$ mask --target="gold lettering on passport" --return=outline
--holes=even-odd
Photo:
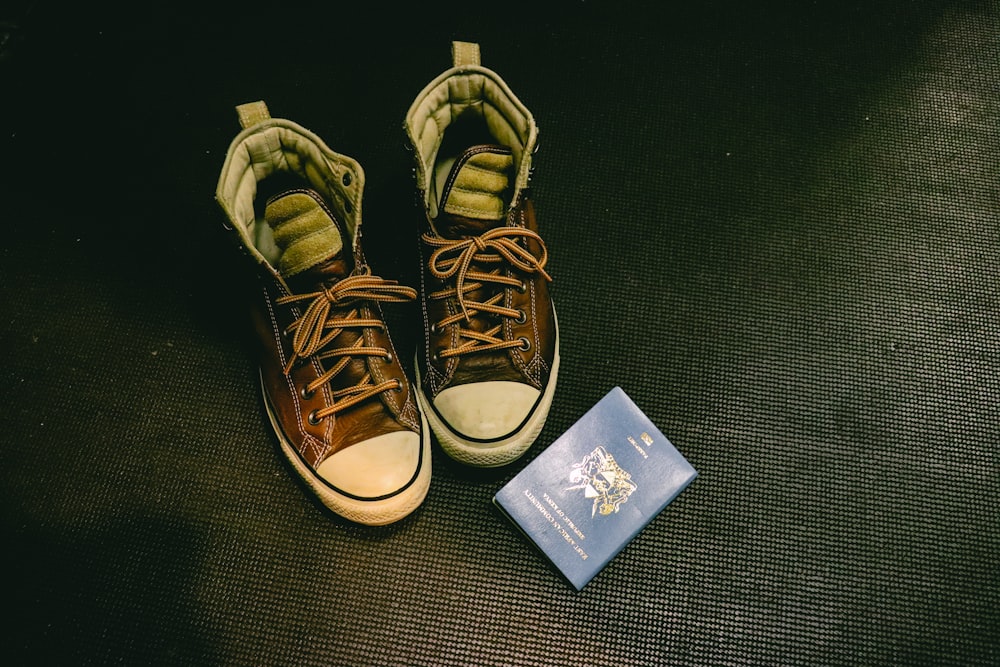
[[[543,498],[558,516],[575,535],[582,541],[587,538],[575,524],[547,493],[543,493]]]
[[[644,459],[648,458],[648,455],[645,451],[632,436],[626,436],[627,441],[629,442]]]
[[[565,520],[570,528],[581,540],[586,537],[575,526],[572,522],[565,518],[565,514],[547,493],[542,494],[545,505],[529,490],[525,488],[524,495],[529,501],[582,560],[586,560],[589,556],[576,541],[561,521]]]

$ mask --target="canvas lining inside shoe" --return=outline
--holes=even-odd
[[[534,149],[537,138],[537,130],[533,117],[502,80],[493,71],[477,66],[463,66],[445,72],[429,84],[417,98],[407,114],[406,129],[417,152],[417,186],[428,191],[431,217],[436,217],[438,201],[435,172],[437,162],[443,163],[454,156],[438,156],[447,129],[461,119],[464,125],[471,118],[478,118],[494,142],[511,148],[516,166],[514,188],[515,193],[526,186],[530,169],[530,154]]]
[[[439,206],[444,213],[480,220],[502,220],[506,217],[507,203],[511,199],[510,187],[513,159],[511,152],[504,148],[473,143],[473,149],[464,148],[456,152],[448,152],[446,148],[441,148],[435,170],[435,189]],[[459,143],[466,147],[471,144],[463,141]],[[457,154],[461,160],[456,169]]]
[[[331,211],[343,221],[351,238],[355,239],[360,214],[361,196],[365,175],[356,161],[332,151],[314,134],[292,122],[280,119],[270,119],[243,131],[235,138],[227,156],[218,185],[216,198],[236,227],[248,249],[261,259],[275,266],[281,254],[268,224],[256,216],[255,207],[259,185],[267,178],[280,174],[291,174],[301,179],[324,198]]]

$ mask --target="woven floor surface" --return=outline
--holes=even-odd
[[[265,10],[134,3],[117,9],[22,3],[0,13],[0,224],[0,405],[0,527],[6,537],[5,629],[0,662],[9,665],[998,665],[1000,656],[1000,10],[994,2],[712,3],[681,9],[658,3],[588,2],[552,5],[369,7],[286,5]],[[436,447],[430,494],[414,515],[386,528],[366,528],[346,523],[314,502],[284,463],[262,409],[239,276],[212,196],[240,103],[264,99],[272,112],[310,128],[366,169],[364,250],[380,274],[417,284],[416,212],[402,117],[421,87],[449,66],[451,39],[480,42],[483,64],[497,71],[538,119],[541,143],[532,184],[561,328],[562,370],[549,421],[530,453],[507,468],[478,472],[452,462]],[[580,593],[565,583],[491,507],[492,494],[614,386],[621,386],[698,470],[700,476]],[[412,351],[422,335],[416,306],[404,303],[389,312],[397,346]]]

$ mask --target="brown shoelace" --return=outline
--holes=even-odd
[[[392,302],[404,302],[416,299],[416,290],[385,279],[367,274],[355,274],[317,291],[280,297],[277,304],[309,302],[301,317],[291,324],[286,333],[292,336],[292,354],[284,368],[285,375],[289,374],[297,360],[316,356],[319,360],[338,359],[331,367],[302,389],[307,398],[346,368],[354,357],[373,356],[391,358],[389,350],[382,347],[370,347],[365,345],[363,330],[369,326],[385,330],[385,325],[380,319],[360,317],[360,303],[369,301]],[[313,412],[309,419],[314,423],[383,392],[401,388],[398,379],[374,384],[369,372],[360,381],[353,386],[333,391],[333,404]],[[324,349],[345,330],[354,328],[361,329],[354,343],[346,346],[329,349]]]
[[[454,279],[454,286],[428,295],[433,299],[456,298],[462,312],[451,315],[436,323],[435,328],[441,328],[462,320],[470,323],[472,315],[481,312],[517,319],[525,315],[520,311],[500,305],[503,298],[502,290],[481,303],[469,299],[465,296],[489,283],[524,289],[524,283],[517,278],[500,274],[502,266],[486,272],[473,269],[473,265],[509,265],[524,273],[539,273],[548,281],[553,280],[543,268],[547,262],[547,250],[538,233],[522,228],[500,227],[471,238],[450,241],[427,233],[422,236],[423,241],[434,249],[428,261],[431,274],[441,280]],[[482,333],[463,327],[459,335],[469,341],[454,348],[441,349],[437,354],[444,358],[470,353],[519,347],[524,343],[519,340],[507,341],[497,335],[502,330],[499,324]],[[518,239],[532,239],[541,247],[541,256],[537,257],[519,243]]]

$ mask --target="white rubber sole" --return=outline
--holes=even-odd
[[[371,526],[387,525],[408,516],[421,505],[429,491],[431,476],[431,450],[430,433],[425,416],[421,413],[422,434],[420,471],[415,479],[403,490],[389,497],[375,500],[359,499],[339,492],[324,482],[301,458],[295,449],[285,437],[261,383],[267,414],[280,443],[282,452],[302,479],[323,504],[335,513],[355,523]]]
[[[559,366],[559,339],[557,333],[553,363],[548,383],[527,420],[516,432],[503,439],[486,442],[467,439],[454,431],[440,418],[422,389],[419,359],[415,365],[416,382],[418,402],[443,451],[455,460],[471,466],[486,468],[497,467],[509,464],[521,457],[534,443],[546,422],[556,388]]]

